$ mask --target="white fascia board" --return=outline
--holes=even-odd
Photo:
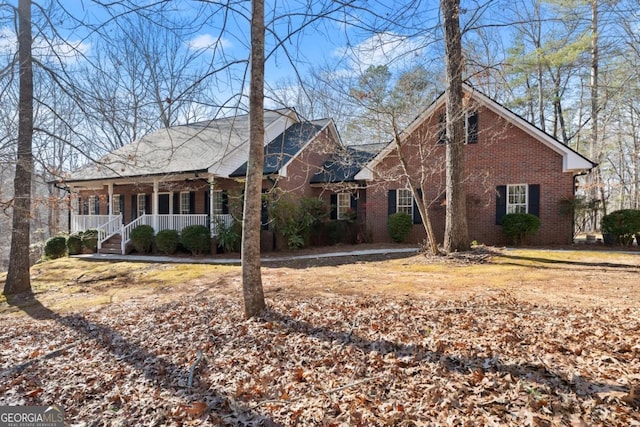
[[[594,167],[593,163],[546,133],[540,129],[509,110],[484,95],[465,86],[465,91],[470,92],[482,105],[508,120],[511,123],[525,132],[535,137],[535,139],[544,144],[551,149],[562,156],[563,160],[563,172],[581,172],[590,170]]]
[[[317,132],[297,151],[296,155],[291,157],[278,171],[278,175],[282,177],[287,177],[287,168],[299,154],[304,150],[323,132],[334,122],[330,121]],[[335,132],[334,135],[335,137]]]

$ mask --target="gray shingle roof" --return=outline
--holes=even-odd
[[[278,173],[279,170],[298,154],[298,153],[329,121],[329,119],[312,122],[307,122],[295,123],[267,144],[264,151],[264,166],[263,173],[266,175]],[[247,171],[247,161],[229,175],[232,177],[245,176]]]
[[[91,164],[75,171],[64,179],[68,182],[95,180],[113,178],[174,174],[185,172],[206,171],[225,176],[246,161],[249,135],[247,114],[161,129],[149,134],[140,140],[116,150],[103,157],[97,164]],[[277,129],[280,125],[284,129],[287,117],[295,113],[289,109],[273,111],[265,111],[265,128],[272,126]]]
[[[369,144],[367,145],[354,145],[346,147],[344,151],[331,156],[324,162],[321,172],[317,173],[311,178],[310,183],[314,184],[323,183],[350,182],[355,181],[355,176],[361,169],[365,165],[386,145],[384,144]]]

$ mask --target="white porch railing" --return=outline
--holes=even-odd
[[[97,227],[98,233],[98,249],[102,248],[102,243],[108,239],[115,234],[120,233],[122,226],[122,215],[118,215],[116,216],[112,216],[109,221]]]
[[[70,228],[72,233],[89,230],[90,229],[96,229],[100,226],[110,221],[114,217],[107,215],[72,215],[71,220],[71,226]]]
[[[216,215],[212,215],[211,218],[210,228],[211,230],[211,236],[214,237],[218,235],[218,228],[222,225],[226,228],[230,227],[233,223],[234,220],[231,214],[218,214]]]
[[[171,214],[154,215],[144,214],[134,220],[128,224],[122,226],[122,216],[96,215],[74,215],[72,218],[72,232],[83,231],[94,228],[98,230],[98,248],[101,248],[102,243],[115,234],[121,233],[121,253],[125,254],[126,245],[129,243],[130,239],[131,230],[140,225],[148,225],[153,227],[156,233],[162,230],[171,229],[180,232],[187,226],[196,225],[201,225],[206,226],[210,220],[210,229],[212,237],[217,236],[220,226],[229,227],[233,224],[234,218],[229,214],[221,214],[209,216],[205,214],[193,214],[189,215]]]
[[[204,214],[163,214],[156,216],[156,227],[154,227],[156,232],[167,229],[181,232],[185,227],[193,225],[202,225],[206,227],[208,222],[208,215]]]

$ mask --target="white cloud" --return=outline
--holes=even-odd
[[[90,51],[91,44],[77,40],[63,40],[58,38],[51,40],[40,38],[35,38],[32,44],[32,54],[41,61],[47,63],[60,61],[65,64],[72,64],[79,61]],[[0,54],[12,54],[16,52],[17,48],[17,37],[14,31],[6,26],[0,29]]]
[[[425,40],[408,37],[392,33],[378,33],[365,40],[357,45],[338,48],[334,53],[336,56],[346,60],[347,69],[354,71],[361,71],[366,69],[371,66],[384,65],[395,65],[402,66],[414,60],[415,57],[420,55],[426,45]]]
[[[228,48],[232,45],[228,40],[221,38],[216,38],[209,34],[202,34],[197,36],[188,42],[187,45],[190,50],[211,50],[217,47],[224,48]]]

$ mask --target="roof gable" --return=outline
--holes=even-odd
[[[177,126],[152,132],[139,140],[113,151],[100,159],[98,163],[88,165],[71,173],[65,180],[68,182],[172,174],[197,171],[208,171],[220,176],[226,176],[241,165],[247,159],[249,135],[248,114],[239,115]],[[298,119],[294,109],[265,111],[265,135],[269,137],[280,133]]]
[[[468,85],[463,84],[463,92],[471,97],[474,101],[492,111],[523,131],[535,137],[537,141],[545,145],[562,156],[563,162],[563,172],[571,172],[575,174],[584,173],[596,165],[588,159],[543,131],[517,114]],[[405,140],[409,136],[425,121],[445,104],[446,99],[443,93],[419,115],[418,115],[400,135],[401,140]],[[369,180],[373,179],[373,170],[383,159],[395,149],[395,142],[392,141],[357,173],[354,179]]]
[[[327,124],[328,120],[323,121],[309,122],[308,121],[295,123],[286,129],[266,145],[264,151],[264,163],[263,174],[267,175],[280,173],[281,169],[297,156],[309,143]],[[231,177],[246,176],[248,164],[246,160],[244,163],[229,175]]]

